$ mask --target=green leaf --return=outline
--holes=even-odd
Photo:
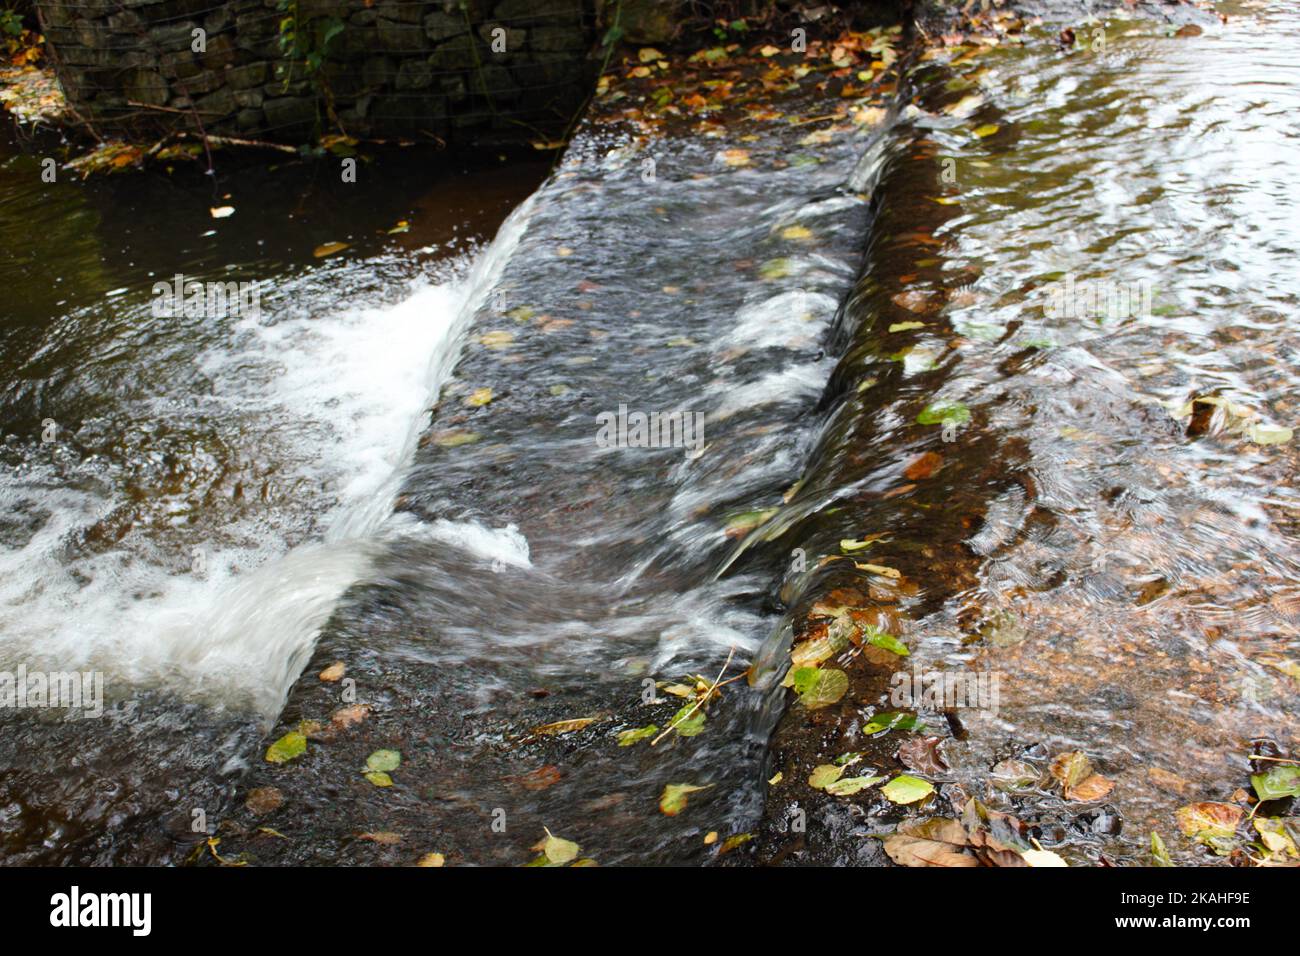
[[[706,789],[712,785],[700,786],[688,784],[667,784],[664,789],[659,802],[659,808],[665,815],[674,816],[687,806],[688,794]]]
[[[630,746],[641,740],[651,737],[658,733],[659,729],[656,725],[652,724],[641,728],[622,731],[618,733],[619,746],[622,747]]]
[[[1150,844],[1154,867],[1171,867],[1174,865],[1171,860],[1164,841],[1154,829],[1151,833]]]
[[[389,772],[395,770],[400,764],[401,760],[400,751],[388,749],[381,749],[374,752],[367,758],[366,765],[367,770],[373,772]]]
[[[930,782],[913,776],[904,774],[897,777],[881,788],[884,795],[893,802],[899,804],[910,804],[923,799],[932,793],[934,788]]]
[[[372,771],[364,774],[365,778],[376,787],[389,787],[393,785],[393,781],[388,773]]]
[[[892,333],[917,329],[926,327],[926,323],[918,321],[903,321],[905,322],[893,323],[888,327],[888,331]]]
[[[683,737],[694,737],[703,731],[706,717],[703,707],[696,708],[691,716],[685,717],[695,705],[687,704],[678,710],[670,723],[670,727]]]
[[[862,634],[866,643],[882,648],[900,656],[909,656],[910,652],[906,645],[895,637],[873,626],[868,626],[863,629]]]
[[[265,759],[272,763],[285,763],[299,756],[306,751],[307,739],[302,733],[295,731],[286,734],[271,745],[266,752]]]
[[[847,693],[849,686],[847,675],[838,669],[822,668],[799,668],[793,673],[794,688],[800,695],[800,702],[809,709],[818,709],[836,703]]]
[[[942,401],[928,405],[917,417],[917,423],[925,425],[951,423],[960,424],[969,421],[971,414],[968,408],[962,403],[954,401]]]
[[[577,858],[581,848],[577,843],[554,836],[548,830],[543,849],[544,856],[549,863],[561,865],[571,862]]]
[[[809,786],[815,789],[821,790],[838,781],[845,769],[843,766],[837,766],[829,764],[824,764],[816,767],[808,779]]]
[[[893,729],[910,730],[921,728],[916,715],[903,712],[884,712],[875,715],[863,728],[863,733],[869,735]]]
[[[1251,776],[1251,781],[1257,795],[1261,801],[1300,796],[1300,767],[1288,765],[1278,765],[1261,774]]]
[[[836,796],[844,796],[854,794],[885,779],[883,776],[860,776],[841,779],[833,782],[825,787],[826,792]]]

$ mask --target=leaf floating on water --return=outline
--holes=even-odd
[[[728,837],[722,844],[719,851],[719,855],[725,854],[754,838],[754,834],[750,833],[740,833]]]
[[[882,776],[860,776],[856,777],[843,778],[828,784],[825,788],[826,792],[836,796],[846,796],[855,794],[886,779]]]
[[[890,333],[913,330],[927,327],[927,323],[918,321],[905,321],[907,322],[893,323],[887,328]]]
[[[280,807],[284,803],[282,791],[273,787],[259,787],[250,791],[245,801],[245,808],[255,815],[262,815],[272,812]]]
[[[917,423],[924,425],[953,423],[960,424],[969,421],[971,414],[968,408],[962,403],[953,401],[940,401],[927,406],[917,417]]]
[[[554,836],[547,828],[546,832],[547,836],[541,845],[541,849],[547,860],[553,864],[561,865],[571,862],[577,858],[581,848],[577,843]]]
[[[667,784],[664,789],[659,802],[659,808],[665,815],[674,816],[681,812],[686,807],[689,794],[707,789],[711,785],[699,786],[688,784]]]
[[[439,868],[445,866],[445,858],[443,854],[435,852],[424,854],[415,865],[418,867],[430,867]]]
[[[1300,796],[1300,767],[1288,765],[1278,765],[1261,774],[1251,775],[1251,783],[1258,797],[1261,801]]]
[[[1034,765],[1022,760],[1009,759],[1000,762],[991,769],[991,781],[994,787],[1005,792],[1020,793],[1035,789],[1040,778],[1040,772]]]
[[[1281,818],[1258,818],[1253,819],[1253,824],[1260,837],[1261,842],[1270,853],[1276,855],[1274,859],[1285,857],[1295,858],[1300,857],[1300,852],[1286,827],[1286,822]]]
[[[210,214],[212,218],[217,219],[226,218],[234,214],[235,210],[233,206],[210,207]]]
[[[366,779],[373,785],[377,787],[389,787],[393,786],[393,781],[390,775],[386,772],[370,771],[363,774]]]
[[[313,256],[317,258],[324,258],[339,252],[349,247],[350,243],[340,242],[329,242],[316,247],[313,252]]]
[[[855,568],[892,579],[897,579],[901,578],[901,572],[891,567],[867,563],[854,562]]]
[[[782,230],[781,235],[783,239],[794,241],[806,241],[813,239],[813,233],[807,228],[801,225],[791,225]]]
[[[547,736],[569,733],[583,729],[600,718],[594,717],[584,717],[558,721],[534,727],[531,732],[536,735]]]
[[[882,792],[888,799],[897,804],[904,805],[918,802],[933,793],[934,787],[930,782],[913,776],[904,774],[895,778],[882,788]]]
[[[719,154],[720,160],[728,166],[737,167],[748,165],[751,161],[749,151],[742,149],[728,149]]]
[[[514,342],[514,334],[506,330],[493,330],[482,335],[479,340],[482,345],[488,348],[497,349],[504,348]]]
[[[336,661],[331,664],[321,671],[319,675],[319,680],[326,682],[337,682],[346,674],[346,665],[341,661]]]
[[[1174,865],[1170,857],[1164,841],[1157,832],[1153,830],[1150,836],[1150,843],[1153,865],[1157,867],[1171,867]]]
[[[402,838],[401,834],[391,831],[380,831],[376,832],[367,832],[358,834],[358,838],[383,845],[396,845],[400,843]]]
[[[1093,773],[1076,785],[1065,789],[1065,796],[1067,800],[1079,802],[1090,802],[1102,799],[1110,793],[1114,786],[1113,782],[1103,776]]]
[[[778,512],[777,508],[766,509],[742,513],[729,519],[725,527],[725,532],[728,537],[737,537],[750,531],[767,521]]]
[[[490,403],[494,398],[493,391],[490,387],[480,387],[473,392],[465,399],[465,404],[470,407],[481,407]]]
[[[842,670],[827,668],[798,668],[793,675],[793,687],[799,695],[800,703],[810,710],[829,706],[839,701],[848,692],[849,684],[847,675]]]
[[[1209,847],[1218,855],[1225,856],[1231,852],[1231,841],[1244,814],[1242,808],[1235,805],[1215,802],[1198,802],[1180,808],[1174,813],[1182,833]]]
[[[840,779],[846,767],[829,764],[824,764],[816,767],[808,778],[808,785],[814,789],[821,790]]]
[[[847,553],[852,553],[869,548],[879,536],[872,536],[860,540],[842,539],[839,544],[841,549]]]
[[[1245,433],[1248,440],[1256,444],[1264,445],[1281,444],[1290,442],[1293,436],[1293,430],[1288,427],[1265,424],[1255,424],[1247,427]]]
[[[693,737],[703,732],[706,719],[706,715],[702,706],[697,706],[693,703],[683,706],[674,716],[668,727],[682,737]]]
[[[453,448],[479,441],[481,436],[476,433],[460,430],[448,430],[436,434],[432,440],[438,447]]]
[[[369,705],[363,704],[355,704],[336,710],[331,717],[331,724],[340,729],[346,729],[362,721],[369,715],[370,709]]]
[[[772,281],[787,277],[791,274],[792,270],[789,260],[782,258],[778,258],[763,263],[760,267],[760,275],[764,280]]]
[[[897,638],[875,627],[867,626],[862,630],[862,636],[865,643],[887,650],[899,656],[909,656],[911,651]]]
[[[366,764],[367,770],[375,772],[386,772],[395,770],[401,764],[401,756],[399,751],[390,749],[375,750],[367,759]]]
[[[305,752],[307,748],[307,737],[296,730],[285,735],[270,745],[265,754],[266,761],[273,763],[284,763],[296,758]]]
[[[929,479],[943,465],[943,457],[935,452],[925,452],[914,459],[904,470],[904,475],[908,480],[915,481]]]
[[[617,735],[620,747],[630,746],[641,740],[653,737],[659,730],[657,725],[652,724],[641,728],[621,731]]]
[[[1053,777],[1067,789],[1080,783],[1092,774],[1092,767],[1086,755],[1080,751],[1061,753],[1051,762],[1050,771]]]
[[[863,733],[869,735],[893,729],[910,730],[920,730],[921,726],[916,715],[903,712],[891,712],[876,713],[863,728]]]
[[[974,136],[981,139],[989,137],[997,133],[1000,127],[996,124],[985,124],[975,128],[972,132]]]
[[[920,773],[937,774],[949,769],[938,751],[942,738],[935,736],[917,736],[908,740],[899,747],[898,758],[905,766]]]

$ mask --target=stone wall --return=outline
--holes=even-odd
[[[339,131],[365,138],[439,139],[452,143],[527,137],[563,128],[585,97],[596,65],[589,53],[597,42],[594,0],[282,0],[36,0],[55,67],[72,106],[97,130],[142,139],[179,128],[203,129],[210,134],[301,144],[320,132]],[[282,28],[287,17],[302,40],[296,57],[283,52]]]

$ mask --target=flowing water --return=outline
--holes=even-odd
[[[181,862],[210,830],[255,862],[407,862],[435,850],[452,862],[525,863],[546,826],[601,863],[711,861],[705,832],[761,834],[733,859],[874,862],[892,812],[870,793],[819,801],[804,785],[810,767],[856,749],[889,770],[895,738],[863,731],[899,661],[864,655],[841,704],[810,714],[773,683],[816,605],[868,607],[912,649],[905,665],[999,675],[997,711],[936,715],[948,768],[933,779],[1012,809],[1070,859],[1139,862],[1149,830],[1161,829],[1182,861],[1207,859],[1173,837],[1172,808],[1245,786],[1253,737],[1296,750],[1295,681],[1279,669],[1297,656],[1295,446],[1265,443],[1295,421],[1296,204],[1291,195],[1300,17],[1283,6],[1256,9],[1190,38],[1145,21],[1110,21],[1105,49],[1063,54],[1047,39],[913,66],[885,123],[807,143],[807,129],[763,120],[642,140],[589,120],[554,175],[525,202],[542,171],[533,163],[467,171],[398,158],[358,194],[298,167],[207,185],[158,179],[42,186],[31,153],[0,151],[3,276],[0,669],[101,670],[107,709],[98,720],[24,710],[1,717],[0,847],[7,862]],[[1083,749],[1116,787],[1104,800],[1070,806],[1044,788],[1012,798],[988,790],[989,768],[1008,756],[1038,761]],[[155,318],[149,289],[174,275],[263,283],[259,316]],[[620,747],[616,732],[670,721],[683,702],[653,683],[739,672],[757,659],[757,682],[729,684],[698,735]],[[598,416],[621,408],[703,419],[702,441],[659,447],[604,441]],[[262,748],[308,720],[308,753],[287,765],[266,765]],[[393,787],[375,787],[357,772],[376,748],[401,750]],[[887,579],[839,558],[840,540],[881,536],[856,559],[899,570]],[[655,806],[667,783],[704,786],[675,817]],[[792,844],[777,818],[794,804],[811,811],[809,834]],[[1100,315],[1079,288],[1135,293]],[[941,402],[968,410],[948,427],[916,417]],[[249,788],[273,788],[282,806],[245,809]],[[533,728],[581,717],[581,729],[552,736]],[[330,716],[358,702],[365,717],[349,728]],[[333,239],[353,247],[321,261],[310,250]],[[314,676],[334,660],[348,668],[339,685]]]

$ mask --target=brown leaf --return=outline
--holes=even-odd
[[[385,845],[395,845],[401,842],[402,836],[396,832],[388,831],[382,831],[378,832],[368,832],[359,834],[357,838]]]
[[[1114,786],[1113,782],[1098,774],[1092,774],[1073,787],[1065,787],[1065,796],[1067,800],[1082,802],[1088,802],[1102,799],[1111,792]]]
[[[335,682],[340,680],[346,672],[346,667],[343,661],[335,661],[319,673],[319,680],[326,682]]]
[[[1061,753],[1051,762],[1050,769],[1052,776],[1067,788],[1077,785],[1092,774],[1091,764],[1086,755],[1080,751]]]
[[[932,775],[940,773],[948,769],[938,749],[942,739],[937,736],[915,736],[903,743],[898,750],[898,758],[906,767],[924,774]]]
[[[909,867],[929,867],[968,868],[980,866],[977,859],[962,848],[949,843],[902,835],[891,835],[883,840],[885,851],[896,864]]]
[[[364,720],[370,713],[370,705],[362,704],[355,704],[336,710],[331,717],[331,724],[338,729],[347,729]]]
[[[555,765],[544,765],[531,772],[507,779],[529,790],[538,791],[546,789],[558,783],[563,775]]]
[[[925,452],[913,460],[904,470],[904,476],[911,481],[916,481],[930,478],[939,469],[943,462],[942,456],[934,452]]]
[[[250,791],[245,801],[245,807],[252,813],[256,815],[263,815],[278,809],[283,803],[283,795],[279,789],[272,787],[259,787]]]

